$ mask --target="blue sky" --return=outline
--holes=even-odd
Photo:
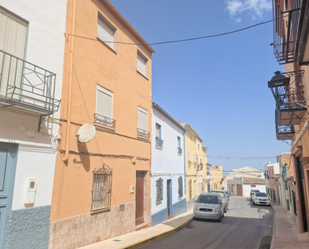
[[[152,46],[157,51],[153,56],[152,78],[153,100],[172,116],[176,119],[190,124],[199,134],[203,141],[203,145],[207,147],[208,163],[213,164],[221,164],[226,171],[245,166],[260,168],[267,162],[275,162],[276,156],[283,152],[289,152],[290,145],[276,140],[274,115],[275,109],[275,102],[267,86],[267,82],[277,70],[285,71],[277,62],[271,46],[273,34],[272,23],[268,23],[248,30],[220,37],[187,42]],[[149,43],[211,35],[239,29],[272,19],[271,0],[110,0],[113,4],[122,14]],[[248,157],[260,157],[252,159]]]

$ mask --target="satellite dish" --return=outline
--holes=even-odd
[[[91,141],[94,137],[95,135],[95,131],[96,131],[94,126],[86,123],[87,124],[84,124],[79,128],[77,136],[78,140],[82,143],[86,143]]]

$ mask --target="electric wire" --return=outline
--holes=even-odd
[[[182,39],[167,41],[156,42],[150,43],[133,43],[129,42],[113,41],[103,41],[106,43],[114,43],[126,45],[148,45],[152,46],[165,44],[176,43],[192,41],[196,40],[205,39],[223,36],[231,34],[236,33],[243,31],[262,25],[273,22],[273,20],[269,20],[267,21],[261,22],[256,24],[239,29],[227,32],[211,35]],[[100,41],[97,39],[83,36],[68,34],[65,35],[73,36],[79,38],[91,40],[96,41]]]

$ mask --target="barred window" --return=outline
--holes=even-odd
[[[93,173],[93,179],[92,200],[92,206],[91,211],[95,211],[103,209],[110,208],[111,204],[112,184],[112,169],[110,169],[107,165],[103,164],[103,166],[94,170]]]
[[[181,175],[178,179],[178,196],[179,198],[183,197],[183,178]]]
[[[156,203],[157,205],[162,203],[163,197],[163,180],[164,179],[160,178],[156,181]]]

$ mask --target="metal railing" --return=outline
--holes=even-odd
[[[298,34],[299,30],[300,10],[303,0],[297,0],[289,1],[291,9],[284,11],[284,6],[280,6],[277,0],[273,0],[273,47],[275,56],[280,64],[284,64],[294,62],[295,58],[295,48]]]
[[[91,212],[111,207],[112,185],[112,174],[113,170],[108,167],[107,165],[103,164],[104,165],[100,168],[96,169],[93,170],[93,180],[92,197],[92,201]]]
[[[275,113],[275,118],[276,132],[276,136],[277,140],[292,140],[295,134],[295,130],[293,125],[279,125],[278,115],[278,110],[276,110]]]
[[[182,155],[182,148],[178,147],[177,149],[178,155]]]
[[[96,113],[94,113],[94,123],[97,124],[113,129],[115,129],[116,121],[112,119]]]
[[[0,102],[4,102],[11,106],[17,105],[31,111],[38,112],[45,114],[51,114],[57,111],[61,101],[55,99],[55,94],[56,74],[53,73],[38,66],[21,59],[4,51],[0,50]]]
[[[163,147],[163,140],[158,137],[156,137],[156,148],[162,149]]]
[[[137,134],[139,137],[143,137],[144,138],[149,139],[150,134],[151,133],[147,131],[139,128],[137,128]]]

